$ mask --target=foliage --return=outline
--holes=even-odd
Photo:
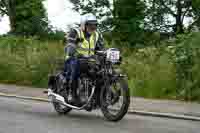
[[[198,75],[197,69],[198,66],[199,68],[199,63],[198,59],[200,54],[199,53],[200,48],[199,41],[200,34],[198,33],[190,33],[192,34],[184,35],[180,35],[175,39],[170,42],[173,46],[171,49],[173,60],[172,60],[176,65],[176,85],[177,85],[176,89],[177,93],[177,97],[184,97],[185,100],[190,100],[194,99],[192,92],[199,90],[200,86],[199,78],[196,78],[196,75]]]
[[[198,0],[192,0],[193,13],[193,17],[194,21],[193,22],[189,27],[190,29],[194,27],[195,26],[197,26],[200,31],[200,1]]]
[[[185,22],[186,19],[190,18],[194,18],[196,15],[193,14],[192,1],[193,0],[145,0],[146,3],[148,8],[146,10],[146,22],[145,26],[146,29],[150,29],[154,31],[171,32],[180,33],[184,33],[184,29],[187,28],[184,22]]]
[[[100,22],[99,23],[99,27],[101,31],[107,31],[111,29],[112,27],[112,23],[113,13],[112,4],[110,0],[79,0],[70,0],[74,5],[74,10],[80,13],[81,14],[92,13],[96,15]]]
[[[44,36],[48,31],[48,23],[45,9],[44,8],[42,2],[42,0],[18,0],[16,3],[16,28],[15,32],[16,34],[25,35],[37,35]]]
[[[142,27],[141,27],[143,22],[144,16],[144,15],[143,11],[145,7],[144,3],[140,0],[131,0],[133,1],[125,0],[110,0],[112,1],[106,0],[95,0],[97,1],[89,0],[71,0],[75,7],[73,8],[81,14],[89,13],[93,13],[97,16],[100,21],[100,30],[103,31],[112,31],[112,35],[115,40],[116,38],[116,42],[119,42],[119,40],[124,43],[130,42],[131,45],[133,45],[140,40],[142,40],[140,38]]]
[[[44,9],[43,3],[42,5],[43,0],[16,0],[18,1],[12,0],[1,0],[0,3],[0,11],[1,15],[6,15],[8,16],[10,21],[11,31],[9,31],[13,34],[30,36],[36,35],[40,36],[44,36],[49,30],[47,17],[45,7]]]
[[[128,22],[131,23],[138,23],[138,17],[142,20],[141,18],[145,17],[143,27],[144,30],[160,32],[166,32],[183,33],[187,30],[191,31],[192,27],[197,26],[199,27],[199,17],[200,5],[199,0],[130,0],[132,1],[124,0],[125,1],[119,0],[99,0],[95,1],[91,0],[70,0],[75,6],[75,10],[81,13],[82,14],[86,13],[91,12],[97,15],[100,19],[105,18],[105,17],[110,18],[108,22],[109,22],[109,27],[115,28],[115,26],[120,26],[117,24],[129,25]],[[115,23],[122,14],[122,11],[124,16],[126,13],[126,18],[123,18],[125,22],[119,23]],[[126,29],[126,26],[121,26],[123,27],[125,31],[128,30],[133,30],[134,33],[134,31],[133,27],[138,27],[136,26],[130,26],[131,28]],[[185,23],[187,19],[192,19],[192,22],[188,24],[189,23]],[[135,9],[139,9],[138,14],[135,14]],[[137,34],[136,33],[136,38],[138,38]],[[141,11],[145,13],[145,15],[141,12]],[[119,31],[117,32],[122,32],[118,29]],[[145,3],[145,7],[144,9],[144,5]],[[139,39],[142,40],[143,38]],[[111,23],[112,26],[110,26]],[[137,17],[134,16],[136,15]]]
[[[129,55],[124,58],[125,63],[120,67],[124,70],[123,71],[127,73],[129,81],[129,87],[131,90],[131,94],[135,96],[138,96],[148,98],[162,98],[175,99],[176,93],[176,77],[175,73],[176,71],[175,66],[170,60],[170,54],[166,53],[164,48],[147,47],[145,48],[132,50],[128,52],[128,50],[124,48],[124,54]]]
[[[139,0],[118,0],[115,5],[115,9],[116,17],[114,21],[115,27],[113,32],[116,37],[115,39],[118,39],[115,41],[119,42],[119,41],[126,44],[128,43],[130,47],[134,45],[141,40],[142,26],[144,18],[144,12],[143,12],[145,7],[144,3]]]
[[[130,87],[132,90],[131,92],[136,96],[140,96],[150,98],[159,98],[178,99],[183,100],[194,101],[192,100],[200,101],[200,71],[199,73],[200,63],[199,59],[200,57],[200,43],[199,41],[200,33],[194,33],[186,35],[180,35],[176,38],[172,38],[171,40],[162,41],[161,47],[147,47],[140,49],[130,50],[127,48],[123,50],[123,55],[125,59],[126,63],[122,65],[122,69],[128,74]]]
[[[56,30],[55,31],[51,30],[52,31],[49,31],[47,35],[46,35],[44,39],[53,40],[64,41],[65,39],[65,37],[66,33],[62,31]]]
[[[64,56],[63,44],[61,42],[49,41],[40,41],[34,38],[12,37],[1,37],[0,40],[0,56],[3,58],[0,58],[0,82],[16,84],[33,86],[40,87],[46,87],[47,83],[48,75],[49,74],[53,72],[57,66],[54,61],[58,58],[63,58]]]

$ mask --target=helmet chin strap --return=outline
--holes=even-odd
[[[85,35],[89,35],[87,34],[91,35],[92,33],[87,31],[87,27],[85,25],[84,27],[84,31]]]

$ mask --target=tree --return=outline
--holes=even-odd
[[[192,3],[193,14],[190,15],[192,16],[194,21],[190,24],[189,29],[190,30],[195,26],[197,26],[199,29],[200,31],[200,1],[198,0],[193,0]]]
[[[44,0],[1,0],[0,3],[0,13],[3,17],[3,15],[7,15],[9,17],[11,30],[10,32],[15,34],[26,35],[41,35],[47,32],[48,32],[48,22],[46,12],[43,6],[42,1]]]
[[[193,11],[192,4],[192,0],[146,0],[147,6],[148,7],[146,13],[147,27],[145,27],[154,31],[163,31],[168,32],[172,31],[179,34],[180,33],[184,33],[184,28],[185,28],[184,24],[184,20],[189,17],[191,17],[191,15]]]
[[[74,10],[78,12],[82,15],[82,14],[91,13],[95,14],[99,20],[100,25],[99,26],[101,31],[106,31],[111,29],[112,28],[112,24],[113,12],[112,0],[70,0],[70,2],[74,4]]]
[[[144,16],[144,12],[145,4],[140,0],[117,0],[115,4],[115,16],[114,23],[115,27],[114,30],[114,34],[119,37],[118,38],[120,42],[128,42],[128,44],[134,45],[141,40],[141,36],[143,29]]]
[[[16,28],[16,8],[15,10],[16,6],[16,0],[0,0],[0,15],[2,16],[6,15],[9,16],[11,31],[12,32],[14,32]]]
[[[90,13],[94,13],[100,21],[100,29],[103,31],[112,31],[113,35],[118,37],[115,38],[121,41],[131,42],[132,43],[140,39],[138,37],[141,32],[142,27],[140,27],[143,21],[144,17],[144,13],[143,12],[145,4],[139,0],[94,0],[70,0],[74,5],[74,10],[78,11],[81,14]]]
[[[31,35],[42,35],[47,33],[48,31],[48,22],[46,12],[44,7],[42,3],[43,0],[18,0],[16,4],[16,18],[17,22],[16,23],[16,28],[17,26],[16,32],[20,34]]]

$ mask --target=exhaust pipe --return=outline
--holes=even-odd
[[[90,97],[88,98],[88,102],[81,107],[74,106],[70,104],[66,103],[64,97],[60,95],[55,93],[50,89],[48,89],[48,96],[52,103],[53,102],[57,102],[67,107],[69,107],[73,109],[80,110],[84,109],[90,102],[93,96],[95,91],[95,87],[93,87],[92,90]]]

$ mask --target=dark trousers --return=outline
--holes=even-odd
[[[76,91],[76,90],[78,86],[78,79],[80,76],[80,63],[78,59],[74,57],[72,57],[68,58],[65,62],[64,67],[64,71],[66,75],[67,80],[70,80],[69,86],[71,87],[72,91],[72,95],[74,100],[76,99],[77,101],[78,97]]]
[[[78,59],[74,57],[72,57],[68,58],[65,62],[64,69],[65,74],[66,72],[66,78],[73,81],[78,80],[78,79],[80,75],[80,63]]]

